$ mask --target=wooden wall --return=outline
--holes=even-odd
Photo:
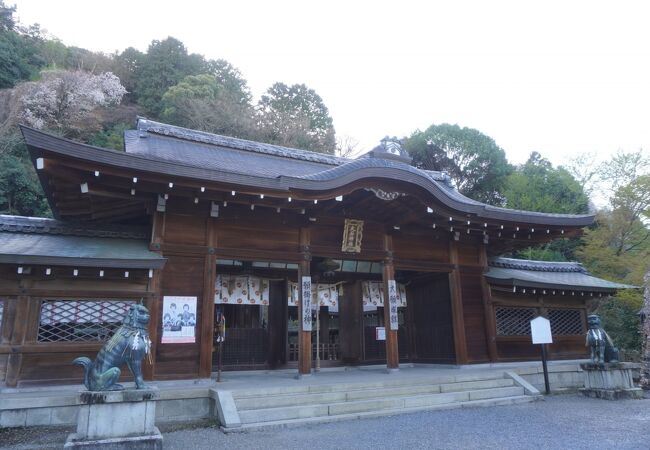
[[[3,323],[0,332],[0,382],[4,381],[8,386],[25,385],[37,382],[82,382],[83,374],[81,367],[71,365],[72,360],[80,355],[95,358],[103,343],[87,342],[38,342],[38,335],[40,308],[42,300],[47,299],[77,300],[84,299],[125,299],[138,301],[149,296],[148,288],[149,280],[146,270],[131,270],[129,279],[125,279],[122,271],[106,269],[104,278],[98,278],[98,268],[80,268],[77,278],[72,276],[72,267],[54,267],[50,276],[44,276],[45,267],[31,266],[32,274],[17,275],[14,265],[1,265],[0,270],[0,301],[4,301]],[[128,370],[124,367],[122,380],[129,380]]]
[[[554,343],[547,346],[549,359],[574,359],[588,357],[588,352],[585,346],[586,320],[587,311],[586,300],[575,296],[547,295],[539,295],[507,292],[506,290],[492,287],[492,296],[491,314],[494,314],[495,309],[500,306],[534,308],[537,314],[546,316],[549,309],[558,309],[567,308],[580,310],[583,321],[583,333],[576,335],[553,335]],[[499,361],[536,360],[540,358],[540,346],[532,344],[530,335],[525,336],[496,336],[497,353]]]

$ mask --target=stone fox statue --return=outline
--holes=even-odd
[[[618,363],[618,349],[614,345],[612,340],[602,327],[599,315],[589,315],[587,319],[588,321],[589,329],[586,336],[586,345],[590,347],[591,355],[591,359],[593,363],[603,364],[607,362]]]
[[[135,378],[136,389],[145,389],[142,373],[142,360],[146,354],[150,356],[151,343],[147,329],[150,318],[147,308],[139,304],[133,304],[129,309],[121,326],[99,352],[94,362],[86,357],[77,357],[73,363],[84,367],[84,384],[89,391],[119,390],[124,389],[122,385],[116,383],[121,373],[119,366],[126,363]]]

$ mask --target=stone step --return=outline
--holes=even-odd
[[[264,388],[239,389],[232,392],[233,398],[237,399],[242,398],[276,395],[290,395],[309,394],[369,389],[383,389],[395,387],[422,385],[449,384],[453,383],[503,379],[503,372],[478,372],[474,373],[461,373],[453,375],[439,375],[427,377],[408,379],[400,378],[388,379],[379,381],[367,380],[363,382],[347,383],[329,383],[300,385],[300,383],[283,386],[279,386]]]
[[[410,385],[387,388],[367,388],[347,391],[337,391],[325,393],[305,394],[281,394],[239,398],[234,396],[237,408],[241,411],[255,409],[261,409],[288,406],[306,405],[378,398],[389,398],[403,396],[412,396],[420,394],[432,394],[470,390],[489,389],[513,386],[514,382],[509,377],[496,379],[455,383],[427,385]]]
[[[241,427],[235,430],[255,430],[278,429],[312,424],[345,421],[368,418],[380,417],[420,412],[472,407],[485,407],[509,405],[532,402],[538,400],[541,396],[518,395],[516,396],[504,397],[488,399],[437,404],[417,407],[410,407],[353,413],[325,416],[317,416],[304,418],[288,419],[281,419],[264,422],[242,423]],[[225,429],[226,433],[231,430]]]
[[[523,396],[524,392],[520,386],[508,386],[489,389],[469,390],[454,392],[439,393],[411,396],[399,396],[337,402],[336,403],[276,407],[242,410],[238,413],[242,424],[269,422],[325,416],[331,416],[387,410],[397,410],[446,404],[498,398],[503,397]]]

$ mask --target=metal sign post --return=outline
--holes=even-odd
[[[532,340],[532,344],[541,344],[542,359],[542,363],[544,375],[546,394],[550,395],[550,389],[547,366],[546,343],[553,343],[550,322],[548,319],[541,316],[538,317],[530,321]]]

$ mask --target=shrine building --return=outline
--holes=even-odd
[[[392,370],[406,363],[458,365],[539,359],[539,351],[531,344],[529,321],[540,314],[549,318],[555,342],[548,347],[550,359],[586,358],[584,338],[588,300],[627,287],[590,276],[580,264],[527,261],[499,257],[505,253],[558,239],[578,236],[595,217],[522,211],[486,205],[459,194],[447,174],[415,168],[398,143],[388,139],[356,160],[210,134],[139,118],[136,129],[125,132],[124,151],[96,148],[23,126],[22,133],[55,219],[0,216],[0,384],[10,387],[49,383],[79,383],[83,372],[70,362],[80,354],[93,358],[133,302],[143,302],[150,311],[151,360],[145,364],[145,377],[150,380],[207,378],[217,369],[215,319],[225,318],[225,338],[221,360],[224,370],[292,368],[304,376],[317,367],[381,364]]]

